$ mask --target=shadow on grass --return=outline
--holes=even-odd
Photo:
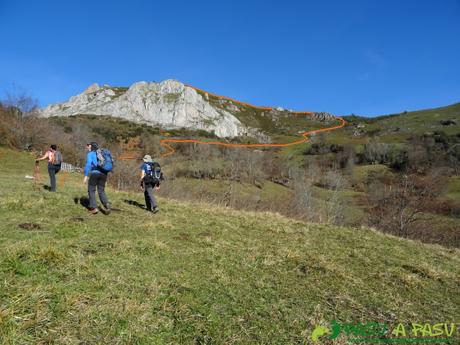
[[[50,189],[52,188],[48,185],[43,185],[43,189],[49,191],[50,192],[54,192]],[[57,190],[53,191],[56,192],[56,191]]]
[[[146,210],[146,206],[144,204],[140,204],[140,203],[134,200],[124,199],[123,202],[128,204],[131,205],[138,207],[144,210]]]
[[[89,198],[86,196],[79,197],[77,196],[73,198],[73,200],[75,204],[79,204],[88,210],[90,209],[89,204],[90,206]],[[109,215],[112,212],[121,212],[124,210],[112,206],[110,210],[110,211],[105,210],[104,208],[98,207],[99,212],[100,212],[105,215]]]
[[[81,196],[83,197],[74,197],[73,199],[75,204],[79,204],[88,210],[90,209],[90,205],[89,198],[85,196]],[[108,211],[100,207],[98,207],[99,212],[100,212],[105,215],[109,215],[111,212],[112,211],[117,212],[123,211],[120,209],[111,207],[111,211],[109,211]]]
[[[89,198],[85,196],[81,196],[83,197],[74,197],[74,199],[73,199],[75,204],[79,204],[88,210],[89,210]]]

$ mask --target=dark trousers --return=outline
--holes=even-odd
[[[144,184],[144,194],[146,206],[147,210],[152,210],[157,207],[157,203],[154,194],[153,189],[153,185],[149,184]]]
[[[48,171],[50,179],[50,191],[55,192],[56,190],[56,174],[60,171],[61,167],[60,165],[54,165],[49,163],[48,166]]]
[[[89,205],[90,209],[97,208],[96,195],[95,197],[96,188],[101,202],[105,208],[108,204],[108,199],[105,193],[105,186],[107,179],[107,175],[102,173],[91,173],[88,183],[88,189]]]

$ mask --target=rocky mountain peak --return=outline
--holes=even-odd
[[[252,122],[251,117],[259,115],[247,111],[247,109],[236,101],[213,95],[212,98],[207,92],[185,85],[179,81],[170,79],[160,82],[152,82],[142,81],[132,84],[129,88],[123,87],[114,87],[104,84],[102,87],[95,82],[80,94],[72,97],[66,102],[49,106],[41,110],[41,116],[45,117],[60,116],[68,116],[84,114],[91,115],[101,115],[117,117],[136,122],[159,126],[163,128],[183,128],[213,132],[219,137],[253,136],[264,142],[270,141],[266,133],[267,128],[257,127],[258,120]],[[268,116],[275,128],[279,124],[276,120],[282,117],[290,117],[292,112],[281,107],[277,107],[260,113],[261,117]],[[327,121],[335,118],[330,114],[321,112],[313,114],[313,119],[320,121]]]
[[[100,86],[96,83],[95,83],[91,85],[84,91],[83,90],[83,94],[88,94],[96,92],[100,89]]]
[[[194,89],[176,80],[166,80],[158,83],[142,81],[133,84],[128,89],[107,86],[101,87],[97,84],[93,84],[80,94],[72,97],[66,102],[49,106],[41,110],[41,116],[45,117],[58,116],[68,116],[81,114],[104,115],[118,117],[131,121],[157,125],[167,128],[180,128],[199,129],[213,132],[220,137],[232,137],[247,134],[248,128],[241,123],[236,117],[229,112],[222,109],[217,109],[212,106]]]

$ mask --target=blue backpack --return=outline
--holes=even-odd
[[[106,174],[112,171],[114,166],[113,158],[110,151],[107,149],[99,149],[96,151],[97,159],[97,163],[98,161],[97,168],[98,170]]]
[[[157,162],[154,162],[150,163],[144,163],[147,164],[147,170],[143,180],[146,185],[148,185],[159,186],[160,184],[164,179],[160,164]]]

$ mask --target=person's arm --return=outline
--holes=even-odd
[[[86,183],[88,181],[88,177],[91,170],[94,165],[94,161],[93,163],[94,157],[92,150],[91,152],[88,152],[86,159],[86,164],[84,170],[84,181],[82,182]],[[96,164],[97,166],[97,161]]]
[[[48,151],[41,157],[36,159],[36,162],[47,159],[49,156],[50,151]]]
[[[145,175],[144,165],[141,166],[141,171],[140,186],[142,190],[144,189],[143,186],[144,188],[143,184],[143,180],[146,174]]]

